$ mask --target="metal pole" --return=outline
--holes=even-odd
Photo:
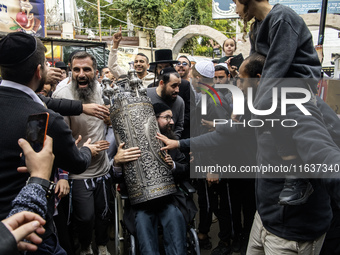
[[[53,46],[53,39],[51,42],[51,50],[52,62],[52,66],[56,66],[54,64],[54,59]]]
[[[151,62],[153,62],[153,43],[151,40]]]
[[[63,0],[63,10],[64,18],[64,22],[66,22],[66,18],[65,9],[65,0]]]
[[[320,19],[319,34],[318,41],[318,45],[323,45],[324,39],[324,34],[326,19],[327,10],[328,0],[323,0],[322,3],[321,15]]]
[[[100,7],[100,0],[97,0],[98,13],[98,17],[99,31],[100,42],[102,42],[101,27],[101,22]]]
[[[103,45],[103,58],[104,66],[106,66],[106,62],[105,55],[106,57],[105,50],[105,45]]]

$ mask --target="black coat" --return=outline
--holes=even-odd
[[[171,203],[178,207],[182,213],[184,217],[186,222],[189,224],[197,213],[197,209],[191,197],[187,197],[182,191],[178,190],[177,192],[168,196],[159,198],[143,203],[133,206],[130,205],[129,201],[126,201],[124,209],[124,221],[125,225],[130,233],[135,234],[135,218],[136,212],[139,207],[143,207],[153,208],[165,203]],[[176,165],[176,169],[172,172],[177,183],[182,181],[186,179],[189,175],[189,167],[186,161],[185,156],[178,149],[169,151],[169,153]]]
[[[304,178],[315,177],[309,180],[314,190],[314,191],[309,197],[306,204],[294,206],[282,206],[278,205],[278,197],[284,186],[284,179],[274,178],[256,178],[256,202],[258,211],[264,226],[267,230],[282,238],[297,241],[309,241],[314,240],[324,234],[330,226],[332,218],[332,210],[330,201],[331,197],[339,204],[340,199],[339,178],[339,173],[332,171],[322,172],[323,168],[319,171],[305,173]],[[293,119],[297,121],[298,125],[292,129],[292,139],[294,140],[298,154],[298,162],[303,166],[311,167],[311,164],[324,164],[334,168],[340,165],[340,150],[334,142],[339,140],[340,121],[332,109],[318,98],[317,107],[311,102],[303,104],[312,115],[305,115],[293,105],[287,107],[287,119]],[[257,159],[259,164],[266,165],[279,165],[284,163],[278,153],[270,133],[257,131],[258,151]]]
[[[10,211],[11,207],[11,202],[25,185],[25,183],[29,175],[17,172],[20,162],[20,157],[21,149],[18,144],[18,138],[25,138],[26,123],[29,115],[45,112],[49,112],[49,120],[47,134],[53,138],[53,152],[55,156],[54,165],[72,173],[81,173],[87,169],[91,161],[91,152],[89,148],[83,147],[79,150],[76,146],[71,131],[65,122],[62,116],[51,110],[47,109],[39,103],[34,102],[30,96],[21,91],[14,89],[0,86],[0,114],[2,121],[0,128],[0,132],[2,137],[0,141],[0,181],[0,219],[4,219]]]
[[[38,97],[46,104],[47,108],[52,110],[64,116],[75,116],[79,115],[83,112],[83,108],[82,103],[80,100],[72,100],[61,98],[62,99],[56,98],[46,97],[38,93]]]

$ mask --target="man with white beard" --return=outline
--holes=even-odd
[[[95,230],[95,240],[98,247],[98,254],[102,255],[110,254],[107,249],[106,245],[109,240],[107,228],[108,228],[108,198],[110,183],[110,179],[109,171],[110,167],[108,157],[106,151],[101,151],[97,156],[93,158],[90,166],[83,174],[70,174],[69,179],[71,183],[73,212],[76,220],[76,226],[81,247],[81,255],[85,255],[93,254],[91,244],[93,227]],[[98,71],[96,59],[85,51],[74,54],[71,61],[72,78],[71,84],[60,89],[52,96],[56,98],[63,98],[80,100],[84,103],[91,103],[104,104],[102,97],[100,86],[96,79]],[[97,118],[83,114],[79,116],[69,116],[64,119],[69,125],[73,135],[76,139],[80,134],[83,139],[79,142],[78,147],[89,138],[94,142],[107,149],[109,144],[105,139],[106,124]]]

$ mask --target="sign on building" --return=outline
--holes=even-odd
[[[45,37],[45,15],[44,0],[0,0],[0,31],[8,33],[9,32],[23,31],[30,34],[41,37]]]
[[[285,5],[291,8],[300,15],[301,14],[305,14],[311,12],[317,13],[321,13],[322,0],[311,0],[307,1],[303,0],[269,0],[270,4],[274,5],[278,3]],[[236,6],[232,0],[212,0],[212,15],[213,19],[239,18],[235,11]],[[329,14],[340,13],[340,0],[328,0],[327,13]]]

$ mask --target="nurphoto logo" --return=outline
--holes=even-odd
[[[308,102],[311,98],[311,92],[307,89],[303,88],[291,87],[280,87],[281,97],[281,116],[287,116],[287,105],[291,104],[296,106],[304,115],[311,115],[311,113],[307,110],[303,104]],[[298,124],[296,120],[292,119],[251,119],[247,121],[238,122],[232,121],[225,119],[213,119],[214,125],[220,124],[241,125],[253,127],[262,127],[265,122],[270,122],[272,127],[278,122],[284,127],[294,127]],[[245,110],[244,108],[245,104],[245,96],[241,89],[233,85],[227,84],[215,84],[215,89],[228,89],[232,93],[233,101],[233,115],[245,115]],[[268,116],[274,113],[278,106],[278,88],[274,87],[272,90],[272,104],[269,109],[263,110],[255,109],[253,99],[253,88],[248,86],[247,91],[247,105],[251,113],[257,116]],[[207,95],[202,93],[201,102],[201,115],[207,115]],[[303,94],[305,97],[293,98],[287,98],[287,94],[291,94],[292,93],[296,93]],[[216,91],[214,89],[214,94],[218,95]],[[210,92],[210,97],[212,97]],[[215,99],[214,101],[216,106]]]

